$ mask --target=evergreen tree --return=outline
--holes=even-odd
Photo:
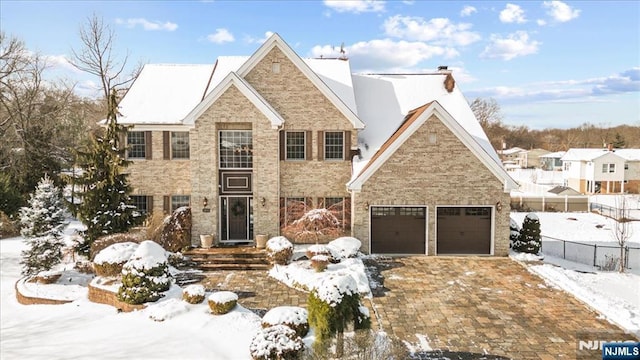
[[[541,237],[540,222],[538,218],[535,214],[531,213],[526,215],[520,232],[519,238],[513,242],[513,250],[519,252],[535,254],[539,254],[541,247]]]
[[[616,132],[615,137],[615,138],[612,144],[614,148],[625,148],[626,144],[626,142],[624,138],[621,134]]]
[[[34,275],[40,272],[50,270],[62,260],[62,232],[65,225],[64,218],[64,204],[60,191],[46,175],[38,184],[36,190],[30,197],[27,207],[20,208],[20,220],[23,226],[21,233],[28,245],[27,249],[22,252],[22,257],[23,275]]]
[[[78,152],[78,165],[84,170],[76,182],[83,190],[79,195],[81,201],[76,208],[79,218],[87,227],[84,233],[84,241],[77,246],[76,250],[81,254],[88,255],[91,245],[98,237],[110,234],[124,232],[141,223],[143,219],[131,203],[130,195],[131,188],[127,180],[127,174],[121,172],[131,163],[125,159],[125,149],[122,139],[126,133],[126,128],[117,123],[117,91],[113,88],[108,99],[108,106],[106,122],[106,130],[93,135],[87,150]]]

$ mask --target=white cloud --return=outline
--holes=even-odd
[[[527,21],[524,14],[524,10],[518,5],[507,3],[506,7],[500,12],[499,17],[500,21],[504,23],[524,23]]]
[[[45,55],[44,58],[47,66],[55,70],[61,70],[68,71],[74,73],[82,73],[82,71],[78,69],[69,62],[68,58],[64,55]]]
[[[233,35],[227,29],[223,28],[218,28],[215,33],[207,35],[207,40],[213,43],[220,44],[236,41]]]
[[[174,23],[168,21],[164,23],[160,21],[150,21],[146,19],[142,18],[132,18],[126,19],[116,18],[115,22],[120,25],[124,25],[129,28],[133,28],[137,26],[142,26],[144,30],[149,31],[175,31],[178,27],[178,25]]]
[[[497,35],[491,35],[490,44],[486,46],[480,57],[487,58],[500,58],[504,60],[510,60],[516,57],[528,55],[537,53],[540,44],[542,43],[530,39],[528,33],[524,31],[517,31],[517,32],[510,34],[505,38],[503,38]]]
[[[383,12],[385,9],[385,2],[376,0],[324,0],[324,5],[332,9],[337,12],[363,13],[364,12]]]
[[[468,30],[473,26],[467,23],[454,24],[448,18],[434,18],[427,21],[420,17],[414,17],[397,15],[386,19],[383,25],[386,34],[389,36],[411,40],[426,41],[431,41],[437,44],[447,44],[465,46],[477,41],[481,38],[479,34]]]
[[[263,43],[270,37],[275,33],[271,31],[267,31],[264,33],[264,37],[260,38],[256,38],[251,36],[245,36],[245,41],[248,43],[257,43],[261,44]]]
[[[394,71],[410,69],[414,68],[420,63],[425,60],[438,56],[446,58],[452,58],[459,55],[456,49],[445,47],[428,45],[422,42],[394,41],[390,39],[377,39],[368,41],[358,42],[349,46],[345,46],[346,54],[349,58],[354,70],[361,72]],[[312,57],[335,57],[339,56],[340,47],[326,45],[322,46],[318,45],[311,49]]]
[[[536,21],[537,25],[542,26],[544,26],[548,23],[543,19],[537,19]]]
[[[565,3],[561,1],[557,1],[544,1],[542,6],[548,9],[547,14],[551,17],[556,21],[561,22],[567,22],[578,17],[581,11],[577,9],[573,9]]]
[[[465,5],[467,6],[464,6],[460,13],[460,16],[463,17],[469,16],[478,11],[477,10],[474,6]]]

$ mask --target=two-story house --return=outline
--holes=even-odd
[[[504,255],[508,253],[509,191],[517,185],[505,171],[449,71],[442,69],[431,74],[399,75],[353,75],[347,59],[301,59],[278,34],[273,34],[249,57],[220,57],[211,65],[146,65],[121,102],[119,122],[130,127],[127,136],[130,180],[134,190],[134,201],[141,210],[170,212],[183,205],[191,205],[194,243],[199,234],[213,234],[220,243],[251,242],[257,234],[278,235],[282,227],[294,220],[290,207],[300,203],[307,208],[332,206],[342,209],[341,221],[346,231],[362,240],[364,252],[406,254],[471,254]]]
[[[561,158],[563,166],[563,178],[565,185],[585,194],[600,193],[604,194],[625,193],[638,193],[640,182],[640,149],[614,149],[610,147],[601,149],[583,148],[569,149]]]

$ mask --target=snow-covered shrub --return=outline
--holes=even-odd
[[[20,209],[20,221],[22,225],[21,233],[27,244],[27,249],[22,252],[22,275],[34,275],[42,271],[49,271],[62,260],[62,249],[64,245],[62,238],[62,231],[65,225],[63,200],[60,191],[54,184],[52,180],[46,176],[40,180],[34,193],[30,195],[28,206]]]
[[[340,237],[328,243],[327,246],[330,250],[335,258],[341,260],[347,258],[355,257],[358,255],[362,242],[356,238],[352,237]]]
[[[129,261],[123,266],[122,275],[122,285],[119,289],[117,295],[118,299],[130,304],[139,304],[156,301],[164,295],[161,293],[167,290],[171,287],[171,278],[168,265],[166,252],[161,246],[152,241],[147,240],[142,242],[135,251]]]
[[[535,254],[539,253],[541,246],[541,237],[540,222],[538,217],[535,213],[530,213],[525,216],[521,230],[518,239],[513,244],[513,250],[519,252]]]
[[[368,312],[365,307],[361,305],[356,281],[351,275],[345,274],[332,274],[322,279],[320,283],[310,294],[307,302],[309,315],[309,325],[315,329],[316,339],[323,341],[338,333],[342,334],[350,322],[354,329],[362,329],[370,327],[370,318]]]
[[[250,353],[253,360],[279,360],[298,359],[304,348],[304,344],[301,338],[297,335],[295,331],[284,325],[276,325],[260,330],[253,338],[250,345]]]
[[[139,244],[131,242],[125,242],[123,243],[116,243],[109,246],[101,251],[95,256],[93,264],[96,275],[108,277],[117,276],[121,274],[124,265],[132,256],[139,245]]]
[[[162,247],[171,252],[177,252],[191,245],[191,230],[192,226],[191,211],[191,207],[180,207],[173,212],[170,217],[165,218],[164,224],[158,240],[157,241]]]
[[[236,307],[237,303],[238,297],[234,292],[226,291],[219,291],[215,292],[208,297],[208,304],[213,314],[220,315],[225,314],[229,312]]]
[[[89,256],[90,259],[95,259],[96,255],[108,247],[114,244],[121,243],[139,243],[145,240],[143,232],[139,231],[132,231],[125,233],[119,233],[107,235],[100,237],[91,243],[90,247]]]
[[[510,239],[509,247],[512,248],[515,241],[517,241],[520,235],[520,227],[514,219],[510,219],[510,235],[509,239]]]
[[[285,325],[295,331],[298,336],[303,337],[307,334],[309,329],[308,316],[308,311],[304,308],[292,306],[281,306],[270,309],[262,318],[262,327],[265,328],[277,325]]]
[[[289,264],[293,256],[293,245],[288,239],[283,236],[279,236],[271,238],[267,241],[266,246],[267,253],[271,263],[280,265],[284,265]]]
[[[316,255],[310,258],[312,268],[314,268],[316,272],[323,272],[327,267],[330,261],[330,256],[326,255]]]
[[[308,247],[306,251],[306,255],[308,259],[310,259],[317,255],[324,255],[330,257],[331,257],[331,251],[327,246],[327,245],[320,244],[316,244]]]
[[[296,219],[281,229],[281,233],[291,238],[298,243],[316,243],[320,241],[324,241],[338,237],[344,234],[344,229],[343,225],[339,219],[343,215],[335,209],[317,208],[309,210],[303,202],[302,204],[305,212],[300,216],[295,216]]]
[[[198,304],[203,302],[205,297],[205,289],[203,285],[195,284],[191,284],[193,285],[189,285],[183,290],[182,295],[183,300],[191,304]]]

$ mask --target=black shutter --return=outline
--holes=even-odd
[[[279,147],[280,159],[281,161],[286,160],[286,156],[285,152],[286,146],[286,132],[282,129],[279,134]]]

